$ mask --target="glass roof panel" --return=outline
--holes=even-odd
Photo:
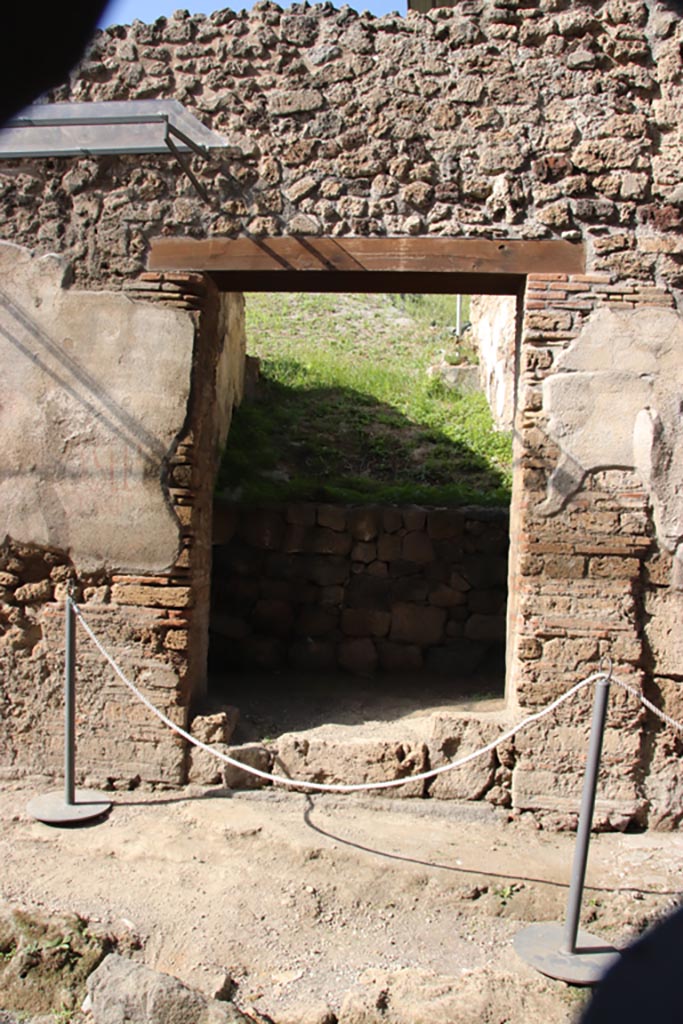
[[[180,152],[225,148],[227,141],[206,127],[176,100],[139,100],[81,103],[37,104],[27,108],[14,118],[0,134],[0,158],[12,158],[121,154],[169,153],[169,137]]]

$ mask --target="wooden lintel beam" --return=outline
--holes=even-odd
[[[266,239],[248,237],[195,239],[177,237],[153,239],[147,268],[152,271],[197,271],[213,273],[255,273],[312,272],[338,274],[369,272],[380,273],[485,274],[526,275],[536,273],[583,273],[585,269],[585,253],[582,245],[556,240],[539,241],[444,238],[364,238],[354,237],[332,238],[278,236]]]

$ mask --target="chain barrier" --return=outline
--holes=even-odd
[[[85,618],[81,610],[72,598],[68,597],[74,613],[87,635],[118,677],[140,702],[165,725],[192,745],[203,750],[223,762],[266,781],[291,788],[338,793],[361,792],[394,788],[413,782],[423,781],[463,766],[511,739],[520,731],[550,714],[580,691],[599,680],[608,680],[619,686],[638,700],[650,711],[671,727],[683,735],[683,726],[655,706],[634,688],[613,675],[611,661],[606,669],[601,669],[577,683],[543,709],[528,716],[519,723],[480,748],[445,764],[423,772],[396,779],[370,783],[344,784],[327,784],[295,779],[281,775],[264,771],[244,763],[200,740],[175,723],[151,702],[125,674],[97,637]]]

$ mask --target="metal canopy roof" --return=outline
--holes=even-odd
[[[192,152],[208,160],[211,150],[225,148],[228,142],[205,126],[176,100],[140,100],[45,104],[32,105],[8,123],[0,133],[0,159],[172,153],[199,194],[208,203],[209,197],[187,162],[185,154]]]
[[[30,106],[12,120],[0,134],[0,159],[117,154],[143,154],[192,151],[206,156],[211,149],[224,148],[229,144],[221,137],[206,127],[176,100],[139,100],[73,103],[39,104]]]

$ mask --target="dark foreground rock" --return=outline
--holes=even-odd
[[[154,970],[115,954],[110,954],[87,980],[91,1011],[96,1024],[218,1024],[245,1024],[251,1019],[242,1014],[230,1003],[207,998],[197,991],[189,988],[176,978]]]

